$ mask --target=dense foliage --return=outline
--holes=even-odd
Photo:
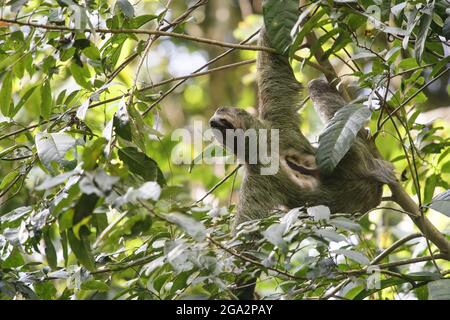
[[[297,76],[304,84],[323,73],[337,85],[336,73],[343,91],[353,100],[328,135],[320,135],[329,147],[319,148],[322,169],[332,170],[348,149],[356,132],[369,117],[372,134],[384,158],[392,161],[405,188],[440,231],[449,236],[450,196],[450,117],[448,89],[450,53],[450,6],[447,1],[421,0],[300,1],[292,0],[242,1],[100,0],[0,0],[0,299],[128,299],[235,298],[232,288],[237,275],[251,277],[262,272],[256,287],[260,297],[277,299],[450,298],[449,262],[436,256],[436,247],[416,231],[404,212],[391,201],[368,213],[330,215],[327,207],[300,208],[241,225],[234,237],[230,232],[240,179],[237,166],[194,163],[204,155],[214,156],[208,141],[199,149],[171,138],[176,128],[190,128],[199,120],[205,123],[217,106],[231,104],[247,108],[256,107],[254,59],[257,49],[254,36],[264,20],[276,51],[290,56]],[[317,142],[321,127],[309,101],[305,98],[301,128],[312,140]],[[171,163],[172,151],[192,154],[192,165]],[[240,245],[255,238],[259,235],[259,251],[242,254]],[[208,66],[218,60],[223,68]],[[312,33],[318,39],[307,42]]]

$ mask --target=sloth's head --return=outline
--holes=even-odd
[[[222,145],[232,152],[241,160],[248,164],[257,166],[250,166],[254,169],[268,168],[275,168],[272,174],[278,173],[280,166],[283,175],[289,177],[294,183],[298,184],[304,189],[312,189],[318,186],[319,174],[315,161],[315,156],[307,152],[300,152],[303,146],[295,144],[305,138],[298,136],[300,133],[288,135],[284,130],[280,137],[278,130],[274,137],[270,123],[261,120],[244,110],[238,108],[228,107],[220,107],[211,118],[209,122],[215,137]]]
[[[224,132],[228,129],[235,130],[240,129],[245,131],[246,130],[257,127],[259,121],[252,115],[248,112],[242,109],[233,107],[219,107],[209,121],[211,128]]]
[[[233,153],[241,160],[249,164],[250,157],[255,155],[257,148],[253,152],[251,148],[258,144],[258,137],[260,133],[259,129],[263,129],[263,124],[253,115],[243,109],[231,107],[219,107],[209,121],[209,123],[213,131],[216,140]]]

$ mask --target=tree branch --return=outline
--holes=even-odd
[[[43,29],[56,31],[79,32],[90,32],[94,31],[103,34],[136,34],[164,36],[187,40],[221,47],[254,51],[265,51],[271,53],[278,53],[275,49],[267,47],[254,45],[236,44],[198,37],[172,32],[157,30],[133,29],[107,29],[103,28],[83,29],[78,29],[64,26],[41,24],[30,22],[23,22],[16,20],[0,18],[0,22],[4,22],[17,25]]]
[[[404,237],[395,242],[372,260],[369,265],[373,265],[377,263],[383,259],[387,256],[405,243],[413,239],[420,237],[424,236],[423,235],[419,233],[415,233]]]
[[[410,213],[409,215],[408,215],[423,234],[427,238],[438,247],[442,254],[442,257],[450,261],[450,242],[421,212],[418,206],[411,198],[399,183],[389,186],[390,190],[391,190],[394,201],[402,207],[402,209]]]

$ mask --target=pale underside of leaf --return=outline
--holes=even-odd
[[[351,147],[358,133],[364,125],[370,118],[371,114],[371,110],[363,105],[347,105],[338,111],[328,124],[319,138],[319,147],[317,153],[317,161],[322,173],[327,174],[332,173],[335,168]]]

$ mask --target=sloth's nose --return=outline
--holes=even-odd
[[[209,123],[212,128],[216,128],[220,126],[220,123],[216,117],[212,117],[209,121]]]

